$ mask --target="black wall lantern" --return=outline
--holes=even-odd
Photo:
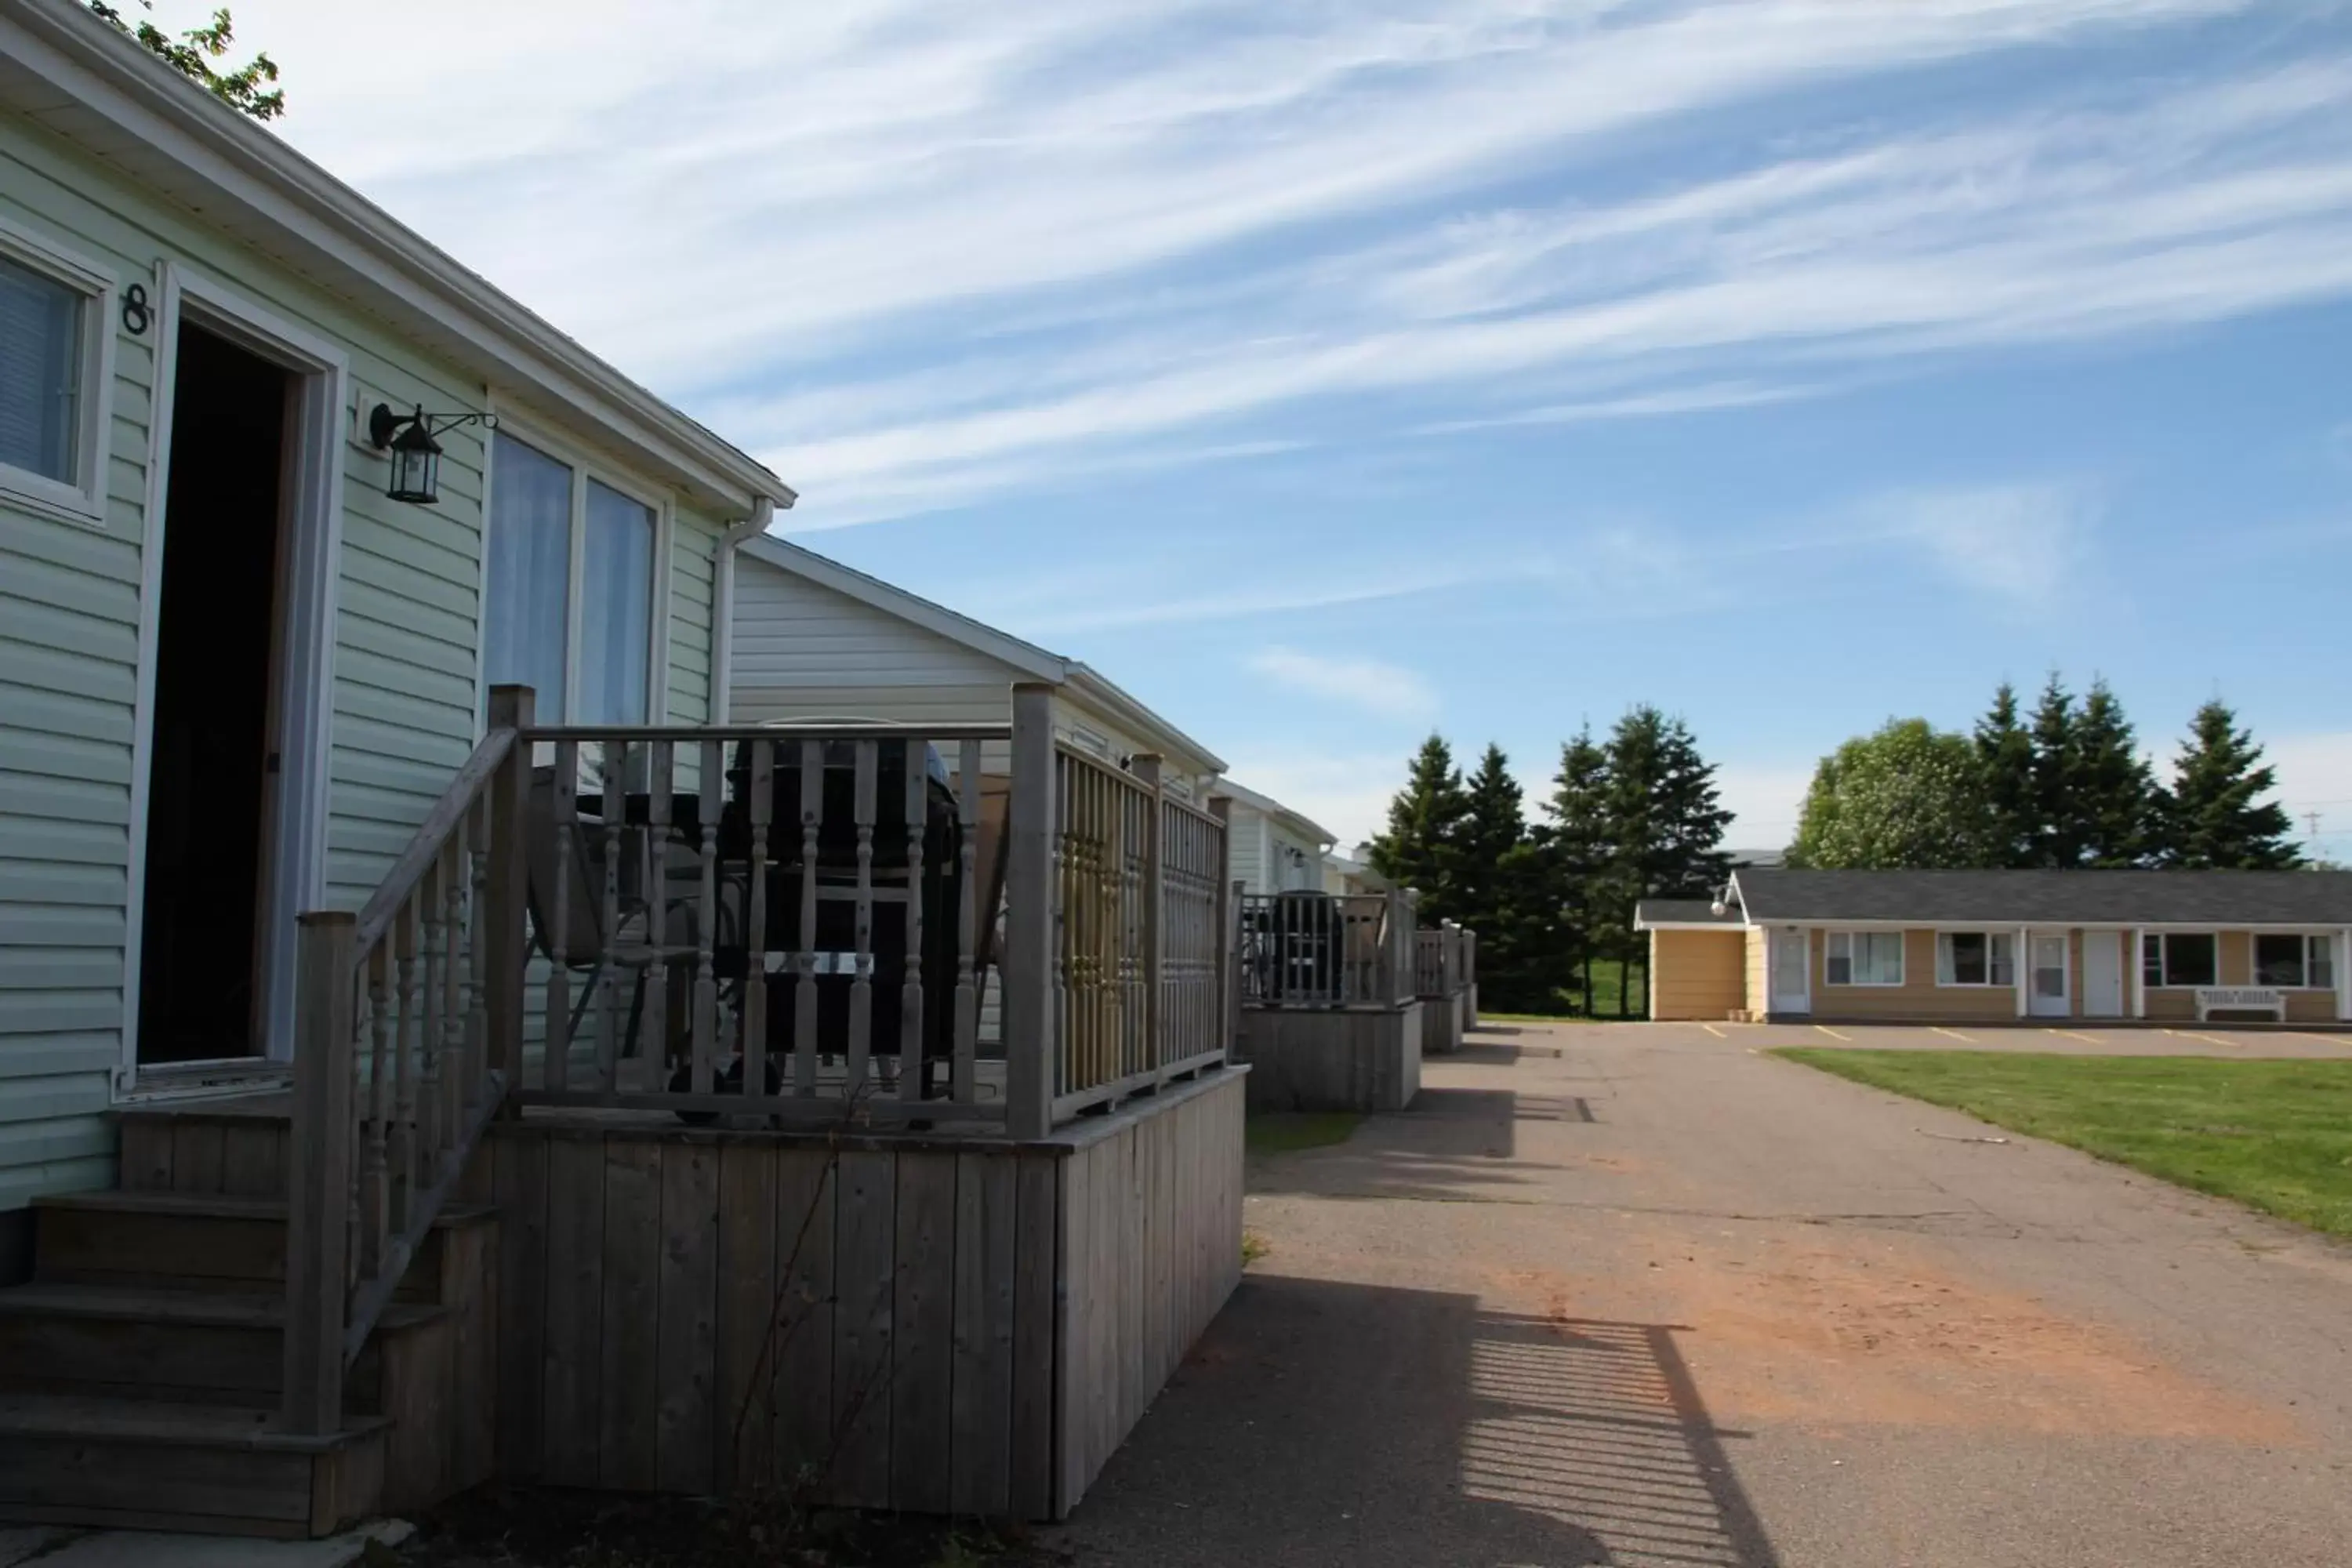
[[[486,412],[429,415],[418,405],[411,415],[401,416],[387,405],[380,403],[371,411],[368,430],[373,447],[389,454],[391,471],[386,494],[390,500],[423,505],[437,504],[438,463],[443,451],[435,436],[465,424],[478,422],[487,429],[497,428],[497,416]]]

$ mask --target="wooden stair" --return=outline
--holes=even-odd
[[[306,1538],[332,1532],[373,1514],[418,1508],[488,1477],[490,1462],[489,1296],[498,1228],[492,1211],[453,1205],[443,1213],[349,1373],[341,1430],[312,1437],[281,1431],[286,1233],[284,1096],[122,1111],[122,1188],[37,1201],[34,1279],[0,1293],[0,1521]]]

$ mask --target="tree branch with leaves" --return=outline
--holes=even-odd
[[[171,68],[234,109],[263,122],[281,116],[285,109],[285,92],[273,85],[278,80],[279,69],[266,52],[259,52],[244,64],[226,70],[215,69],[213,62],[225,59],[235,38],[231,13],[226,6],[215,10],[210,24],[188,29],[176,39],[142,16],[134,24],[105,0],[87,0],[90,13],[137,41]],[[140,0],[142,9],[152,12],[152,0]]]

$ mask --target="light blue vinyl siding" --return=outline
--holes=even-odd
[[[103,526],[79,524],[0,504],[0,1210],[44,1193],[106,1185],[113,1179],[110,1075],[122,1058],[140,598],[157,329],[131,338],[116,321]],[[347,434],[338,566],[325,863],[327,902],[355,909],[373,890],[475,742],[482,700],[478,661],[485,483],[482,437],[470,426],[444,434],[440,504],[423,508],[387,500],[382,456]],[[39,125],[0,114],[0,216],[153,292],[162,259],[221,282],[348,356],[347,432],[374,403],[465,410],[490,405],[493,391],[257,253],[208,231],[184,208],[155,198]],[[665,685],[672,721],[698,722],[708,714],[713,545],[723,525],[679,506],[673,510]]]

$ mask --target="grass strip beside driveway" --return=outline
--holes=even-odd
[[[2192,1189],[2228,1198],[2333,1235],[2352,1237],[2352,1061],[2095,1057],[1969,1051],[1892,1051],[1797,1047],[1772,1053],[1850,1079],[1958,1110],[2018,1132],[2061,1142]]]

